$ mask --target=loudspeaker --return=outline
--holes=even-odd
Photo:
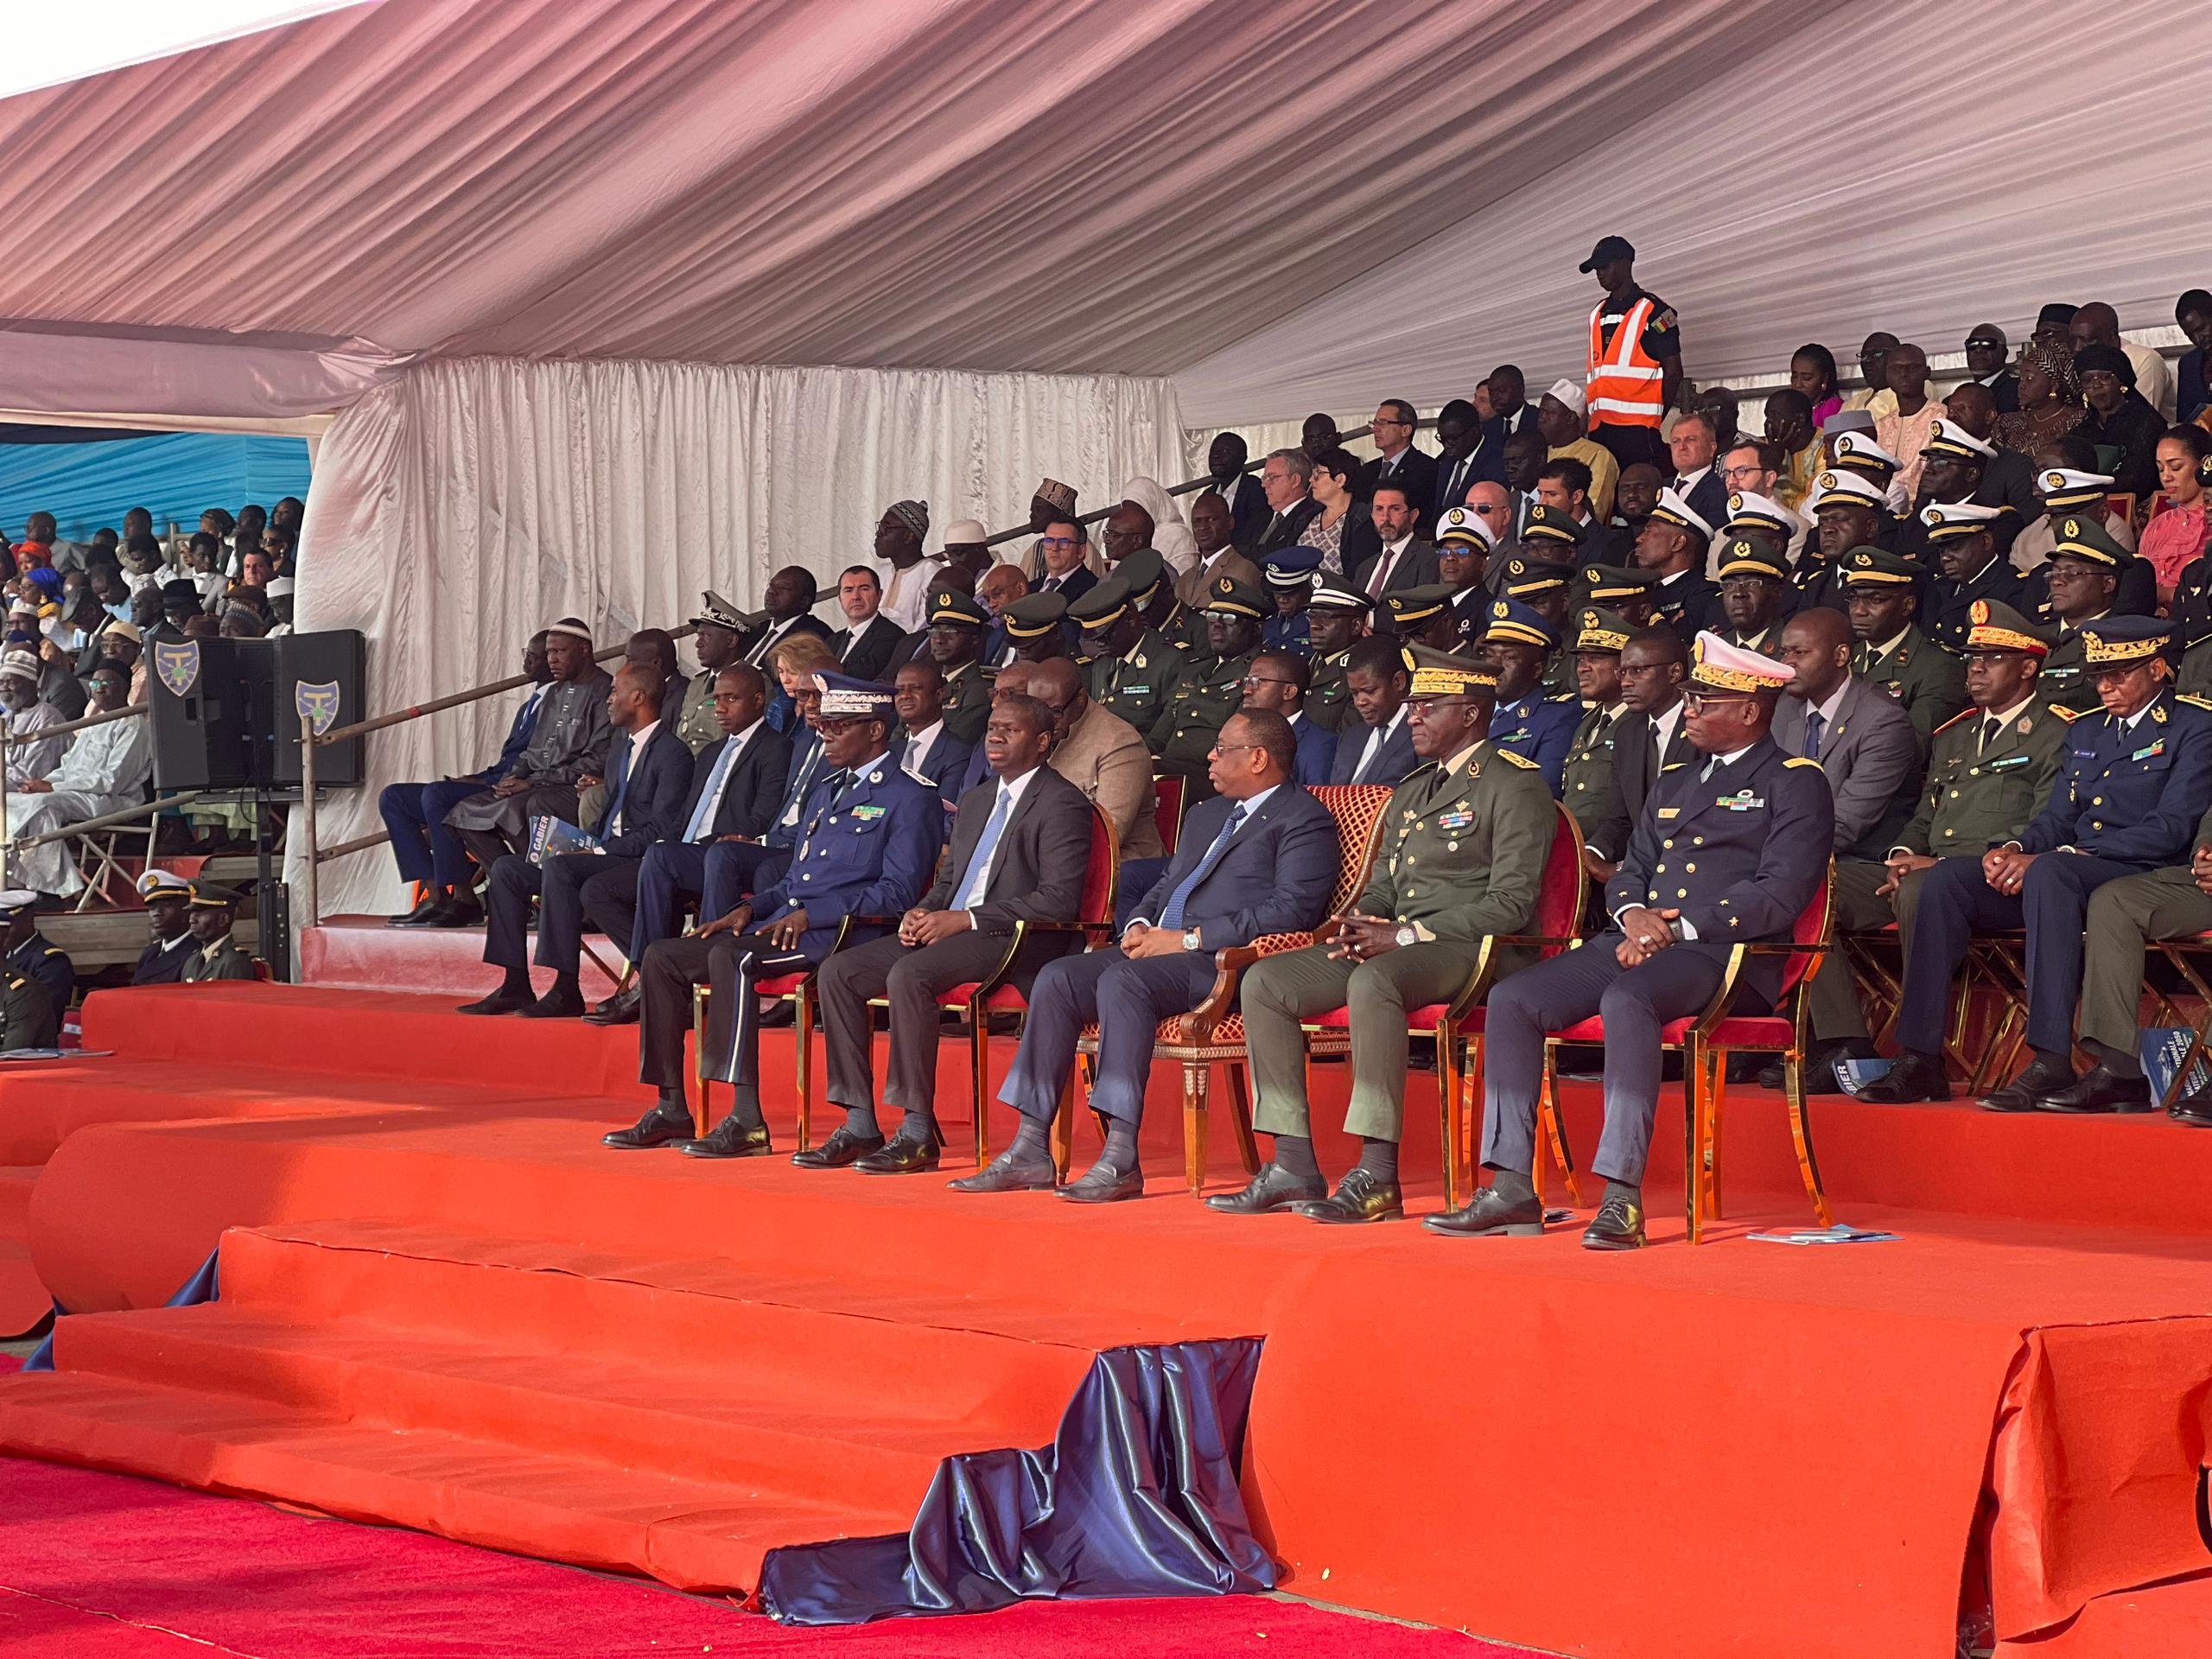
[[[297,789],[301,778],[298,737],[302,710],[310,713],[319,731],[363,719],[363,636],[353,630],[256,640],[155,639],[149,640],[149,684],[156,790],[162,793],[196,789]],[[363,742],[355,739],[317,752],[317,784],[345,787],[361,784]]]
[[[296,740],[302,714],[311,715],[318,733],[357,722],[367,716],[364,704],[365,642],[359,631],[346,630],[281,636],[269,643],[275,650],[274,710],[280,735],[273,746],[273,782],[278,788],[296,790],[301,783],[300,746]],[[336,745],[318,747],[315,760],[317,786],[359,787],[364,779],[365,741],[357,736]]]

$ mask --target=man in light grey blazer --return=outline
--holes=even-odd
[[[1795,672],[1773,721],[1772,738],[1786,753],[1818,762],[1833,791],[1835,823],[1833,851],[1835,855],[1879,860],[1895,841],[1916,805],[1923,760],[1917,730],[1896,700],[1848,670],[1853,642],[1848,618],[1832,609],[1816,606],[1799,612],[1782,630],[1779,656]],[[1856,988],[1847,958],[1828,961],[1808,985],[1815,1030],[1848,1028]],[[1841,1058],[1872,1058],[1871,1045],[1845,1041],[1816,1056],[1807,1071],[1808,1089],[1825,1093],[1834,1087],[1831,1061]]]

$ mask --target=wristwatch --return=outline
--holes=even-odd
[[[1420,941],[1420,937],[1417,928],[1411,925],[1402,925],[1395,931],[1395,939],[1396,945],[1401,948],[1408,947]]]
[[[1201,948],[1199,930],[1194,927],[1185,931],[1182,936],[1182,946],[1187,951],[1198,952]]]

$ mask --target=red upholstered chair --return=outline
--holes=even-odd
[[[1790,943],[1744,944],[1732,946],[1719,987],[1704,1011],[1662,1027],[1662,1049],[1682,1054],[1686,1129],[1686,1191],[1690,1243],[1700,1243],[1703,1220],[1720,1217],[1719,1152],[1728,1056],[1738,1052],[1778,1054],[1784,1064],[1784,1090],[1802,1177],[1821,1225],[1830,1225],[1830,1213],[1815,1161],[1807,1115],[1802,1062],[1808,1046],[1808,1003],[1803,988],[1831,949],[1830,865],[1815,893],[1797,918]],[[1547,1035],[1539,1111],[1555,1147],[1565,1143],[1556,1102],[1556,1052],[1562,1045],[1602,1045],[1606,1039],[1601,1018],[1594,1016]],[[1734,1013],[1743,968],[1753,957],[1778,955],[1785,958],[1777,1013],[1766,1016]]]
[[[1180,824],[1188,803],[1188,779],[1181,775],[1156,776],[1154,781],[1156,823],[1165,855],[1172,857],[1179,843]]]
[[[1408,1011],[1408,1034],[1435,1038],[1446,1208],[1458,1208],[1463,1193],[1471,1192],[1474,1116],[1480,1096],[1486,1013],[1483,1001],[1495,977],[1497,952],[1503,948],[1531,944],[1546,958],[1573,946],[1578,931],[1586,886],[1582,861],[1583,840],[1577,822],[1565,806],[1558,806],[1558,824],[1545,865],[1529,935],[1485,939],[1469,980],[1452,1001]],[[1306,1025],[1309,1054],[1344,1053],[1350,1049],[1349,1010],[1340,1007]],[[1577,1204],[1580,1188],[1562,1139],[1554,1139],[1554,1149]],[[1460,1064],[1461,1044],[1466,1047],[1466,1063]]]
[[[1310,945],[1314,936],[1302,931],[1265,936],[1249,945],[1216,953],[1217,980],[1198,1007],[1160,1023],[1154,1057],[1182,1066],[1186,1183],[1194,1197],[1203,1191],[1207,1172],[1208,1114],[1211,1066],[1222,1064],[1229,1071],[1239,1155],[1246,1174],[1256,1173],[1258,1160],[1253,1136],[1243,1020],[1234,1005],[1242,972],[1263,957]],[[1375,853],[1390,790],[1380,785],[1325,785],[1308,789],[1337,821],[1340,862],[1327,913],[1341,912],[1361,892]],[[1090,1027],[1078,1043],[1086,1102],[1095,1078],[1097,1028]],[[1056,1154],[1065,1170],[1072,1135],[1065,1108],[1056,1123]]]
[[[2119,517],[2130,524],[2133,524],[2137,496],[2131,493],[2108,494],[2107,499],[2107,512],[2111,515]]]
[[[816,981],[822,964],[814,964],[804,971],[766,976],[755,981],[756,994],[789,1004],[794,1007],[796,1039],[794,1077],[798,1103],[797,1150],[806,1150],[810,1145],[811,1035],[816,1020]],[[702,982],[694,986],[692,1018],[697,1099],[695,1121],[702,1137],[709,1128],[709,1093],[712,1080],[708,1077],[704,1044],[704,1016],[709,988]],[[855,927],[883,922],[886,918],[849,916],[842,919],[825,962],[844,946]]]

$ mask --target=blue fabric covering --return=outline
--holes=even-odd
[[[218,1251],[212,1251],[204,1263],[163,1306],[172,1307],[189,1306],[219,1300]],[[21,1369],[26,1372],[50,1372],[54,1369],[53,1360],[54,1332],[51,1329],[43,1342],[26,1360]],[[66,1316],[66,1311],[57,1302],[53,1309],[55,1320]]]
[[[773,1549],[763,1560],[760,1603],[779,1621],[798,1624],[850,1624],[881,1618],[994,1610],[1023,1599],[1221,1595],[1270,1590],[1277,1581],[1274,1565],[1252,1536],[1238,1484],[1242,1445],[1262,1341],[1258,1338],[1118,1349],[1101,1353],[1063,1417],[1053,1444],[1037,1451],[1001,1450],[950,1457],[942,1464],[909,1534]]]
[[[109,442],[10,443],[0,426],[0,531],[17,541],[31,512],[52,511],[63,538],[82,541],[103,525],[120,531],[125,510],[139,505],[149,509],[158,535],[174,521],[190,532],[207,507],[220,506],[232,512],[249,501],[269,506],[286,494],[306,499],[310,478],[307,445],[298,438],[207,434],[150,434]]]

